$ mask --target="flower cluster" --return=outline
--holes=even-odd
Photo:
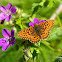
[[[15,44],[14,30],[13,29],[11,30],[11,34],[9,30],[5,29],[2,30],[2,34],[3,34],[4,38],[2,38],[0,39],[0,46],[2,46],[2,50],[5,51],[10,45],[14,45]],[[16,13],[16,7],[12,7],[12,4],[11,3],[8,3],[7,7],[4,6],[0,6],[0,9],[2,11],[2,13],[0,13],[0,19],[2,22],[1,22],[2,25],[4,23],[4,19],[6,19],[6,21],[9,21],[11,19],[11,14],[15,14]],[[11,7],[12,7],[12,8]]]
[[[0,46],[2,46],[2,50],[5,51],[10,45],[14,45],[15,43],[14,30],[12,28],[11,32],[11,34],[9,30],[5,29],[4,30],[3,28],[2,33],[4,37],[5,38],[1,38],[0,41]]]
[[[0,13],[0,20],[3,20],[5,19],[8,21],[11,19],[11,14],[15,14],[16,13],[16,7],[12,7],[12,4],[11,3],[8,3],[7,7],[3,6],[0,7],[0,10],[2,11],[2,13]],[[12,8],[11,7],[12,7]]]
[[[5,51],[10,45],[14,45],[15,44],[14,30],[13,29],[11,30],[11,34],[9,30],[5,29],[2,30],[2,34],[3,34],[4,38],[0,38],[0,46],[2,46],[2,50]],[[11,19],[11,14],[15,14],[16,13],[16,7],[12,7],[12,4],[11,3],[8,3],[7,7],[3,6],[0,7],[1,12],[2,11],[2,13],[0,13],[0,20],[2,20],[1,24],[3,24],[4,23],[4,21],[6,19],[6,21],[9,21]],[[34,24],[37,24],[37,25],[47,20],[42,20],[40,21],[37,18],[34,18],[33,22],[31,22],[29,23],[29,26],[31,26],[34,27]],[[30,52],[28,49],[27,52]],[[32,56],[29,56],[29,57],[32,57]],[[12,8],[11,7],[12,7]]]
[[[39,24],[47,20],[42,20],[40,21],[36,18],[34,18],[33,22],[30,22],[29,25],[30,26],[34,27],[34,23],[38,25]]]

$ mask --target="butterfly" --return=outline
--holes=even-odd
[[[52,28],[54,24],[54,20],[49,20],[44,22],[43,22],[37,25],[35,24],[34,23],[34,27],[30,27],[19,32],[18,35],[21,39],[25,39],[28,40],[33,43],[38,43],[40,40],[45,39],[49,36],[50,31]]]

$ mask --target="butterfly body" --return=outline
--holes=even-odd
[[[34,24],[34,33],[35,31],[37,35],[40,36],[41,39],[40,33],[41,31],[41,27],[38,25]]]
[[[34,27],[30,27],[19,32],[18,35],[21,39],[26,39],[33,43],[37,43],[42,39],[46,39],[49,35],[51,29],[52,29],[54,22],[54,20],[50,20],[43,22],[39,24],[38,25],[34,24]]]

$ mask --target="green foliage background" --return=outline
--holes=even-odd
[[[11,29],[14,29],[15,31],[15,35],[16,41],[15,45],[9,47],[6,51],[2,51],[1,48],[3,47],[0,47],[0,62],[27,62],[25,61],[29,62],[60,62],[58,61],[62,62],[62,58],[60,59],[56,58],[58,57],[62,57],[62,12],[58,15],[57,16],[55,20],[53,21],[55,21],[54,26],[50,32],[50,34],[48,38],[44,40],[41,40],[39,43],[35,44],[31,43],[28,41],[24,40],[20,39],[17,35],[18,32],[24,29],[29,27],[29,22],[33,22],[34,17],[35,18],[38,18],[40,20],[47,20],[51,17],[54,12],[56,12],[57,7],[58,9],[59,4],[62,4],[62,1],[60,0],[0,0],[0,7],[1,5],[5,6],[9,3],[12,3],[12,5],[17,7],[17,13],[13,15],[11,20],[10,22],[6,22],[6,20],[4,24],[0,24],[0,38],[4,37],[3,36],[2,33],[2,29],[5,28],[11,31]],[[25,54],[23,51],[23,49],[26,50],[26,49],[30,49],[30,51]],[[25,41],[24,45],[22,42],[24,41]],[[24,59],[25,57],[25,60]]]

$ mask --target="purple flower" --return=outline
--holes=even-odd
[[[14,45],[15,43],[14,30],[12,28],[11,32],[11,34],[9,30],[5,29],[4,30],[3,28],[2,33],[4,37],[5,38],[1,38],[0,41],[0,46],[2,46],[2,50],[5,51],[10,45]]]
[[[34,23],[38,25],[39,24],[46,21],[47,20],[42,20],[40,21],[36,18],[34,18],[33,22],[30,22],[29,25],[30,26],[34,27]]]
[[[5,19],[8,21],[11,19],[11,14],[15,14],[16,13],[16,7],[12,7],[12,4],[11,3],[8,3],[7,7],[3,6],[0,7],[0,10],[2,11],[2,13],[0,13],[0,20],[3,20]],[[11,7],[12,7],[12,8]]]

